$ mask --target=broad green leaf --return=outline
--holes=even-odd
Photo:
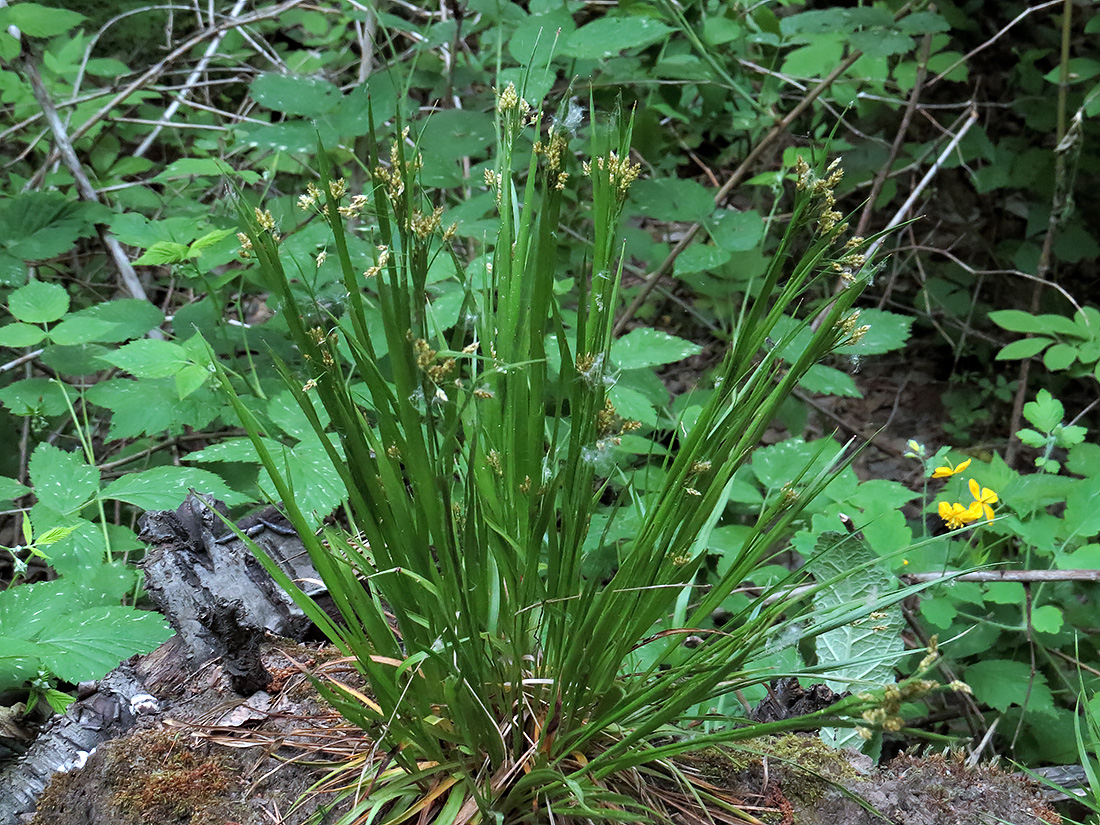
[[[0,400],[13,414],[22,416],[31,415],[55,416],[67,413],[68,409],[60,384],[52,379],[42,378],[31,378],[16,382],[6,387],[0,388]]]
[[[1002,328],[1012,332],[1035,333],[1046,333],[1048,329],[1041,319],[1033,314],[1019,310],[999,310],[988,313],[989,319]]]
[[[191,467],[160,467],[145,471],[126,474],[108,484],[102,491],[102,498],[124,501],[146,510],[175,509],[182,501],[188,489],[211,495],[231,506],[247,503],[248,499],[227,486],[222,479],[210,471]]]
[[[43,441],[35,449],[31,456],[29,464],[29,475],[38,501],[60,513],[70,513],[79,509],[95,495],[99,488],[100,474],[98,469],[87,464],[82,455],[65,451]]]
[[[808,370],[799,383],[799,387],[816,394],[858,398],[862,396],[853,378],[846,373],[834,368],[820,364],[816,364]]]
[[[1053,634],[1059,632],[1064,625],[1064,618],[1062,610],[1053,604],[1045,604],[1032,610],[1031,619],[1031,625],[1037,632]]]
[[[20,483],[14,479],[6,477],[0,477],[0,501],[8,501],[17,499],[31,492],[31,489]]]
[[[677,362],[702,351],[702,347],[692,342],[681,339],[658,330],[643,327],[633,330],[612,343],[611,357],[618,369],[629,370]]]
[[[1068,369],[1077,359],[1077,347],[1059,343],[1049,348],[1044,354],[1043,361],[1046,368],[1052,372]]]
[[[108,340],[117,326],[111,322],[86,316],[82,317],[70,316],[61,322],[49,332],[50,340],[59,345],[69,346]]]
[[[1037,354],[1053,342],[1050,338],[1034,337],[1017,340],[1003,347],[996,355],[996,360],[1012,360],[1029,358]]]
[[[716,213],[713,220],[708,226],[708,230],[715,244],[720,248],[731,252],[744,251],[756,248],[760,244],[764,231],[764,224],[761,215],[755,210],[738,211],[734,210],[724,210]]]
[[[65,33],[85,19],[84,15],[72,11],[31,2],[19,2],[0,9],[0,27],[5,28],[12,26],[18,28],[23,35],[34,37],[51,37]]]
[[[878,685],[894,683],[894,667],[906,653],[901,633],[906,626],[900,607],[892,606],[879,610],[872,616],[818,635],[814,640],[819,665],[831,665],[829,674]],[[828,531],[821,534],[816,541],[812,558],[807,560],[818,582],[831,582],[814,596],[815,611],[834,611],[865,603],[868,599],[879,598],[898,588],[897,579],[859,536]],[[858,733],[849,729],[831,729],[823,732],[823,738],[835,747],[858,747]],[[848,682],[829,683],[837,692],[850,689]]]
[[[11,293],[8,302],[9,310],[16,319],[28,323],[46,323],[56,321],[65,315],[69,308],[69,295],[61,285],[39,281],[32,281]]]
[[[642,48],[664,39],[673,29],[659,21],[649,17],[599,17],[573,32],[563,41],[561,52],[568,56],[585,59],[598,59],[611,57],[626,49]]]
[[[869,328],[860,341],[853,345],[838,348],[837,352],[842,354],[875,355],[903,348],[910,335],[913,317],[871,308],[861,310],[857,323],[860,327],[866,324]]]
[[[40,327],[20,322],[16,322],[0,327],[0,346],[15,348],[33,347],[42,342],[48,334]]]
[[[677,178],[658,178],[637,181],[630,189],[629,202],[638,213],[658,220],[692,222],[704,222],[714,210],[713,193],[694,180]]]
[[[0,247],[6,247],[8,253],[24,261],[48,260],[71,249],[79,238],[96,235],[96,223],[108,221],[112,213],[101,204],[73,201],[56,192],[32,192],[23,193],[15,197],[0,198]]]
[[[104,361],[118,367],[139,378],[161,378],[173,376],[190,363],[182,347],[177,344],[162,340],[144,339],[126,344],[108,355],[103,356]]]
[[[965,671],[964,680],[971,688],[977,701],[989,705],[1002,712],[1014,705],[1022,706],[1026,703],[1029,710],[1040,712],[1048,712],[1053,709],[1053,699],[1042,672],[1033,673],[1028,664],[1019,661],[999,659],[987,659],[968,666]]]
[[[339,89],[330,82],[315,77],[295,77],[274,73],[266,73],[259,76],[252,84],[249,91],[254,100],[269,109],[295,115],[310,117],[317,117],[331,110],[339,100],[341,96]]]
[[[173,434],[181,432],[186,427],[200,429],[210,423],[225,407],[225,399],[207,387],[200,387],[181,399],[174,376],[166,379],[147,379],[135,380],[118,378],[98,383],[88,391],[88,400],[113,411],[108,441],[143,435],[155,435],[166,431]]]
[[[70,315],[53,333],[70,321],[84,319],[106,322],[112,325],[110,330],[104,329],[94,340],[105,343],[118,342],[140,337],[150,330],[160,326],[164,321],[164,314],[148,301],[136,299],[121,299],[113,301],[105,302]]]
[[[676,260],[674,264],[674,275],[681,276],[702,272],[712,273],[730,261],[732,255],[729,251],[714,246],[699,244],[694,244],[686,249]]]
[[[108,605],[73,612],[55,621],[37,639],[39,656],[50,671],[60,678],[73,683],[100,678],[130,656],[150,652],[173,635],[172,631],[162,617],[155,613],[122,606]]]

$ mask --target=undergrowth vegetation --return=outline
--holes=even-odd
[[[1100,250],[1090,221],[1097,192],[1079,182],[1098,164],[1090,135],[1099,105],[1093,11],[1046,4],[1021,14],[1007,4],[878,4],[857,8],[709,3],[472,2],[429,7],[283,2],[199,13],[131,4],[112,12],[22,3],[0,9],[3,193],[0,197],[0,327],[4,521],[0,607],[0,692],[64,708],[75,685],[168,638],[165,623],[142,607],[136,520],[144,510],[175,509],[188,487],[242,512],[259,501],[282,502],[341,608],[342,622],[313,613],[331,640],[358,659],[370,693],[324,684],[334,704],[378,738],[386,783],[362,803],[393,816],[422,804],[453,818],[538,817],[544,809],[595,817],[645,798],[642,764],[676,782],[675,751],[759,734],[744,718],[774,677],[797,672],[854,693],[825,718],[789,722],[879,756],[923,736],[976,744],[996,724],[992,749],[1032,765],[1075,761],[1094,744],[1100,463],[1092,413],[1100,371],[1100,303],[1087,276]],[[925,677],[971,691],[929,692]]]

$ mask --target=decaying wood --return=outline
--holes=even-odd
[[[298,640],[306,638],[312,624],[263,569],[248,549],[193,492],[176,511],[153,511],[143,517],[141,538],[151,545],[143,564],[148,595],[176,631],[175,637],[153,653],[125,662],[97,683],[63,715],[54,717],[21,757],[0,769],[0,825],[14,825],[30,812],[54,773],[78,767],[103,743],[131,731],[140,713],[161,710],[161,700],[208,662],[215,661],[223,668],[234,691],[246,697],[265,687],[272,678],[261,661],[260,645],[267,634]],[[299,539],[273,508],[244,520],[238,526],[307,591],[319,595],[322,587]]]

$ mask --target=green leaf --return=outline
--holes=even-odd
[[[106,605],[72,612],[52,622],[47,630],[38,636],[38,654],[48,669],[60,678],[73,683],[98,679],[117,666],[122,660],[134,655],[150,652],[172,635],[172,631],[162,617],[155,613],[122,606]]]
[[[6,387],[0,388],[0,400],[13,414],[22,416],[33,415],[54,416],[66,413],[68,409],[60,384],[52,379],[42,378],[31,378],[16,382]]]
[[[249,91],[254,100],[267,108],[289,114],[310,117],[318,117],[330,111],[340,99],[341,94],[338,88],[330,82],[315,77],[293,77],[275,73],[266,73],[261,75],[252,83]]]
[[[730,252],[714,246],[699,244],[694,244],[686,249],[676,260],[674,264],[674,275],[683,276],[700,272],[712,273],[730,261],[732,256]]]
[[[1009,331],[1025,333],[1044,333],[1048,331],[1047,326],[1041,319],[1033,314],[1019,310],[1001,310],[988,313],[989,319],[1002,328]]]
[[[1033,337],[1018,340],[1007,345],[997,353],[995,360],[1012,360],[1029,358],[1037,354],[1053,342],[1051,338]]]
[[[1049,348],[1044,355],[1043,361],[1046,368],[1053,372],[1064,370],[1070,367],[1077,359],[1077,348],[1071,345],[1059,343]]]
[[[745,251],[756,248],[763,237],[764,225],[761,215],[755,210],[738,211],[734,210],[724,210],[717,213],[707,229],[718,248],[732,252]]]
[[[853,378],[849,375],[837,369],[820,364],[816,364],[808,370],[799,383],[799,386],[808,391],[817,394],[856,398],[861,398],[862,396]]]
[[[143,339],[125,345],[109,355],[103,356],[103,360],[139,378],[161,378],[173,376],[191,362],[181,346],[167,341],[148,339]]]
[[[702,223],[714,212],[713,193],[694,180],[675,178],[659,178],[638,181],[631,187],[629,199],[635,210],[639,213],[657,220]]]
[[[82,317],[76,317],[70,316],[64,320],[51,330],[49,334],[50,339],[56,344],[64,346],[69,346],[109,340],[117,325],[107,321],[86,316]]]
[[[111,325],[111,329],[103,328],[94,340],[105,343],[120,342],[139,337],[151,330],[160,326],[164,321],[164,314],[148,301],[136,299],[121,299],[100,304],[72,314],[54,330],[53,334],[68,322],[78,319],[86,319],[105,322]]]
[[[633,330],[612,343],[611,358],[620,369],[628,370],[673,363],[702,352],[702,347],[696,344],[654,329],[644,327]]]
[[[43,441],[35,449],[30,458],[29,473],[36,497],[40,503],[60,513],[71,513],[79,509],[95,495],[99,488],[100,474],[98,469],[87,464],[79,454],[67,452]]]
[[[672,29],[659,21],[649,17],[601,17],[583,26],[565,38],[561,51],[568,56],[584,59],[598,59],[612,57],[624,50],[642,48],[666,38]]]
[[[40,327],[17,322],[0,327],[0,346],[15,348],[33,347],[42,342],[46,337],[47,333]]]
[[[160,265],[182,263],[191,259],[188,245],[171,242],[162,242],[153,243],[139,258],[134,261],[134,265]]]
[[[1064,618],[1062,610],[1053,604],[1046,604],[1033,609],[1031,616],[1031,625],[1037,632],[1054,634],[1059,632],[1064,624]]]
[[[109,483],[102,491],[101,498],[124,501],[146,510],[175,509],[181,502],[189,489],[218,498],[230,506],[246,503],[250,500],[228,487],[222,479],[210,471],[191,467],[160,467],[145,471],[127,474]]]
[[[875,355],[903,348],[909,337],[913,321],[913,317],[876,309],[862,309],[857,324],[870,326],[860,341],[853,345],[838,348],[837,352],[842,354]]]
[[[39,281],[32,281],[11,293],[8,304],[10,312],[17,320],[29,323],[46,323],[55,321],[65,315],[69,308],[69,295],[61,285]]]
[[[24,35],[32,37],[52,37],[66,32],[80,23],[85,17],[77,12],[46,6],[31,2],[20,2],[0,9],[0,28],[15,26]]]
[[[56,192],[39,192],[35,191],[8,198],[0,198],[0,246],[7,247],[7,252],[23,261],[47,260],[70,250],[78,238],[96,235],[95,223],[107,221],[112,213],[101,204],[73,201]]]
[[[106,440],[111,441],[143,435],[156,435],[166,431],[173,434],[181,432],[184,427],[201,428],[210,423],[224,408],[224,399],[207,387],[202,387],[189,393],[182,399],[174,376],[167,379],[146,379],[136,380],[117,378],[98,383],[89,390],[87,396],[90,401],[112,411],[111,424]]]
[[[13,501],[31,492],[30,488],[27,487],[14,479],[0,476],[0,501]]]
[[[1046,390],[1040,390],[1037,395],[1036,400],[1025,404],[1023,410],[1025,418],[1039,430],[1043,432],[1050,433],[1061,423],[1064,416],[1064,406]]]
[[[1026,703],[1030,710],[1047,711],[1053,708],[1053,698],[1042,674],[1033,672],[1026,663],[1010,660],[994,659],[980,661],[966,668],[964,680],[971,688],[976,699],[1004,713],[1012,705],[1022,706]]]
[[[207,233],[194,241],[189,245],[188,250],[190,257],[195,258],[199,258],[204,250],[216,244],[225,238],[234,234],[234,230],[230,229],[218,229]]]

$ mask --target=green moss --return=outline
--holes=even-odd
[[[121,814],[131,817],[135,823],[173,822],[181,819],[193,825],[221,825],[231,819],[243,818],[240,804],[226,799],[236,786],[231,765],[225,757],[206,754],[193,750],[176,735],[160,731],[141,732],[116,743],[105,756],[104,772],[108,787],[113,789],[111,797]]]

